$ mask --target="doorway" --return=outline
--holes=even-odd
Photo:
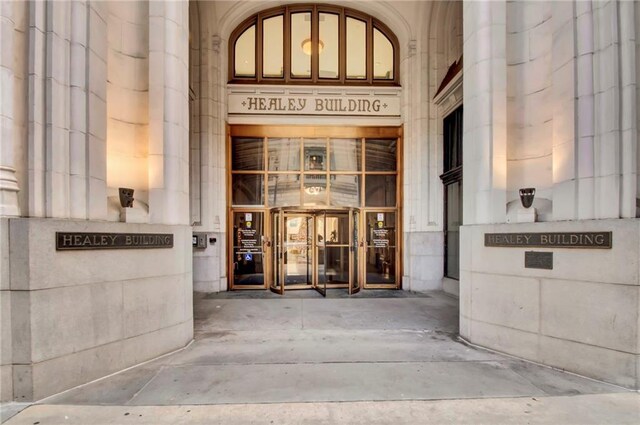
[[[355,128],[230,126],[229,131],[228,157],[229,243],[229,289],[269,289],[282,295],[291,290],[311,289],[326,295],[327,289],[342,288],[353,294],[362,289],[400,289],[402,275],[401,264],[401,147],[400,128]]]
[[[361,279],[358,275],[358,236],[360,212],[356,209],[336,210],[306,210],[278,208],[271,211],[272,230],[271,235],[272,244],[271,255],[272,274],[269,287],[274,292],[282,294],[290,290],[313,289],[325,296],[328,288],[348,288],[349,294],[359,292]]]
[[[443,123],[444,129],[444,154],[443,173],[440,177],[444,186],[444,242],[445,246],[444,267],[444,277],[460,280],[460,227],[462,223],[462,208],[463,202],[462,179],[462,142],[463,120],[463,106],[461,105],[445,118]]]

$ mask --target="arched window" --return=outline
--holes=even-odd
[[[385,25],[373,17],[351,9],[327,5],[292,5],[266,10],[248,19],[235,30],[230,38],[229,79],[230,83],[295,84],[372,85],[398,85],[399,73],[398,64],[399,52],[397,38]]]

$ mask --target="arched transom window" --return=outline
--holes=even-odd
[[[239,83],[310,84],[308,83],[361,85],[396,85],[398,81],[398,42],[394,34],[383,24],[373,17],[351,9],[327,5],[292,5],[268,10],[253,16],[241,25],[232,33],[229,49],[230,54],[229,67],[230,82]]]

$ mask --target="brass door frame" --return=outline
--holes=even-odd
[[[270,252],[270,273],[265,275],[266,287],[272,291],[281,294],[289,290],[315,289],[322,294],[326,289],[343,288],[348,289],[350,294],[358,292],[364,285],[359,271],[356,277],[359,281],[359,285],[354,290],[354,256],[360,256],[360,246],[352,246],[353,224],[353,213],[357,208],[314,209],[291,207],[277,207],[271,209],[268,214],[271,224],[269,228],[272,233],[274,217],[278,213],[279,227],[279,234],[266,236],[274,242],[269,246]],[[320,244],[318,244],[316,232],[318,220],[321,217],[325,219],[333,214],[346,214],[349,224],[349,241],[347,247],[349,254],[349,266],[348,275],[349,279],[347,283],[332,284],[324,282],[320,289],[319,268],[319,256]],[[312,259],[312,284],[297,284],[285,286],[284,253],[286,218],[301,217],[311,218],[313,225],[311,241]],[[280,285],[276,285],[273,281],[275,261],[280,262],[278,269]],[[323,244],[325,260],[324,262],[326,271],[326,226],[324,226]],[[281,253],[276,257],[276,247],[280,247]]]
[[[264,285],[261,286],[267,289],[268,285],[268,279],[272,266],[271,261],[266,261],[267,258],[270,258],[271,250],[271,244],[269,238],[268,226],[270,226],[270,219],[265,212],[263,208],[242,207],[230,209],[227,221],[229,229],[233,229],[233,217],[234,213],[259,213],[263,215],[263,233],[261,242],[262,246]],[[229,290],[254,290],[261,289],[260,285],[234,285],[235,276],[234,267],[234,254],[233,238],[234,236],[232,231],[228,231],[227,240],[228,252],[227,250],[228,276],[228,282]]]
[[[399,216],[400,212],[398,209],[387,207],[382,207],[378,208],[366,208],[361,210],[361,229],[363,232],[361,239],[362,257],[362,266],[360,267],[363,274],[362,284],[364,289],[401,289],[401,279],[402,273],[401,266],[401,245],[402,241],[401,237],[402,233],[400,226],[401,221]],[[366,220],[367,213],[378,213],[376,212],[388,213],[396,213],[395,244],[395,260],[396,264],[393,284],[379,284],[367,282],[367,251],[369,247],[367,243],[367,236],[365,232],[368,230]]]
[[[232,203],[231,141],[233,136],[244,137],[260,137],[265,139],[264,161],[266,170],[254,172],[237,172],[267,175],[267,137],[320,138],[394,138],[398,139],[397,166],[395,172],[370,172],[374,174],[392,174],[397,176],[396,207],[365,207],[363,197],[360,207],[354,208],[359,211],[360,242],[355,251],[358,267],[357,275],[360,283],[360,288],[369,289],[383,288],[402,289],[403,264],[402,260],[403,242],[403,190],[403,127],[356,127],[322,126],[264,125],[227,125],[226,171],[227,213],[227,262],[228,290],[251,290],[262,289],[256,285],[233,285],[233,236],[231,231],[234,212],[263,212],[265,235],[267,246],[263,246],[263,258],[272,258],[273,241],[272,228],[272,211],[277,208],[314,213],[323,209],[313,209],[302,206],[294,207],[270,207],[266,205],[249,206],[245,205],[234,207]],[[366,254],[364,250],[366,225],[366,213],[371,211],[396,212],[396,262],[395,285],[366,284]],[[272,276],[272,261],[265,261],[265,290],[270,287]],[[357,174],[361,176],[361,189],[364,189],[365,176],[370,173],[365,170],[363,161],[363,169],[359,172],[331,172],[331,174]],[[343,211],[351,208],[327,207],[326,211]],[[310,173],[305,171],[291,172],[303,175]],[[362,148],[363,160],[366,152]],[[350,257],[350,266],[354,265]],[[343,284],[335,287],[344,287]],[[354,277],[350,276],[350,282]]]

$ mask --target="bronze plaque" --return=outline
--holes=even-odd
[[[486,233],[484,236],[484,245],[487,247],[531,247],[554,248],[575,248],[610,249],[612,246],[612,232],[542,232],[540,233]]]
[[[56,250],[86,250],[109,249],[137,249],[160,248],[173,248],[174,234],[138,233],[99,233],[93,232],[89,233],[79,232],[56,232]]]
[[[552,270],[553,268],[553,252],[544,252],[526,251],[525,254],[525,268],[530,268]]]

